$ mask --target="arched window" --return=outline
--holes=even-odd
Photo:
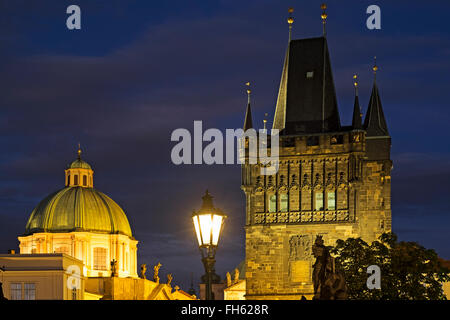
[[[316,192],[315,195],[315,210],[323,210],[323,192]]]
[[[107,270],[106,265],[106,256],[107,250],[106,248],[102,248],[96,247],[98,248],[94,248],[93,252],[94,256],[94,270]]]
[[[276,195],[271,195],[269,199],[269,212],[276,212]]]
[[[68,174],[67,177],[67,184],[65,185],[69,186],[70,184],[70,174]]]
[[[327,204],[328,210],[336,210],[336,206],[335,193],[334,191],[327,193]]]
[[[283,212],[287,212],[288,210],[288,195],[286,194],[281,194],[280,197],[280,211]]]
[[[74,185],[78,185],[78,175],[74,175]]]
[[[83,186],[87,186],[87,176],[85,175],[83,175]]]

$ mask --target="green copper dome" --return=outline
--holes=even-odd
[[[40,202],[37,207],[33,210],[26,226],[26,235],[38,232],[67,232],[78,231],[93,232],[115,234],[122,234],[132,237],[131,229],[127,218],[123,210],[109,197],[93,188],[77,187],[66,187],[50,195]]]
[[[85,169],[90,169],[92,170],[91,166],[86,162],[82,160],[79,158],[72,162],[68,167],[70,169],[82,168]]]

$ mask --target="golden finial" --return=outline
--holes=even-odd
[[[268,113],[266,113],[264,114],[265,118],[263,121],[264,126],[264,130],[266,130],[267,119],[266,118],[268,117]]]
[[[248,104],[250,104],[250,97],[251,91],[250,86],[250,82],[246,82],[247,90],[248,100]]]
[[[355,90],[355,94],[358,95],[358,77],[356,73],[353,76],[353,83]]]
[[[293,14],[294,10],[291,6],[290,8],[288,8],[289,17],[288,17],[287,21],[289,25],[289,42],[291,39],[292,27],[293,21],[294,23],[294,18],[292,16],[292,12]]]
[[[325,29],[327,16],[326,12],[327,6],[324,2],[321,6],[322,12],[321,16],[323,25],[323,34],[325,37],[326,33],[326,27]]]
[[[376,73],[378,69],[378,67],[376,63],[376,55],[374,58],[374,64],[373,68],[372,68],[375,74],[376,74]]]
[[[376,56],[374,56],[374,65],[372,69],[374,74],[374,78],[376,81],[376,76],[378,69],[378,67],[376,61]]]
[[[80,143],[78,143],[78,148],[77,152],[78,156],[78,159],[81,159],[81,154],[82,152]]]

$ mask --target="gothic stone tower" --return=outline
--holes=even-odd
[[[303,294],[309,298],[313,295],[312,278],[312,265],[314,261],[310,250],[316,235],[322,235],[326,245],[334,245],[337,239],[346,239],[350,237],[360,237],[366,241],[371,242],[384,232],[391,231],[391,167],[390,152],[391,142],[375,80],[364,123],[360,109],[356,82],[356,91],[352,126],[341,126],[326,37],[290,40],[285,58],[273,124],[273,128],[280,130],[279,172],[271,176],[260,175],[260,164],[242,164],[242,188],[246,196],[246,299],[300,299]],[[248,103],[244,129],[252,128],[251,109]]]

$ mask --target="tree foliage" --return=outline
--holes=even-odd
[[[446,299],[442,287],[442,283],[450,280],[450,270],[443,266],[435,250],[425,248],[414,242],[398,242],[395,233],[385,233],[370,245],[360,238],[350,238],[344,241],[338,240],[335,247],[330,250],[335,257],[336,267],[344,274],[349,290],[349,299],[355,299],[366,300],[370,299],[385,300],[439,300]],[[366,269],[371,265],[378,265],[381,270],[381,289],[375,289],[369,290],[366,283],[369,276]]]

